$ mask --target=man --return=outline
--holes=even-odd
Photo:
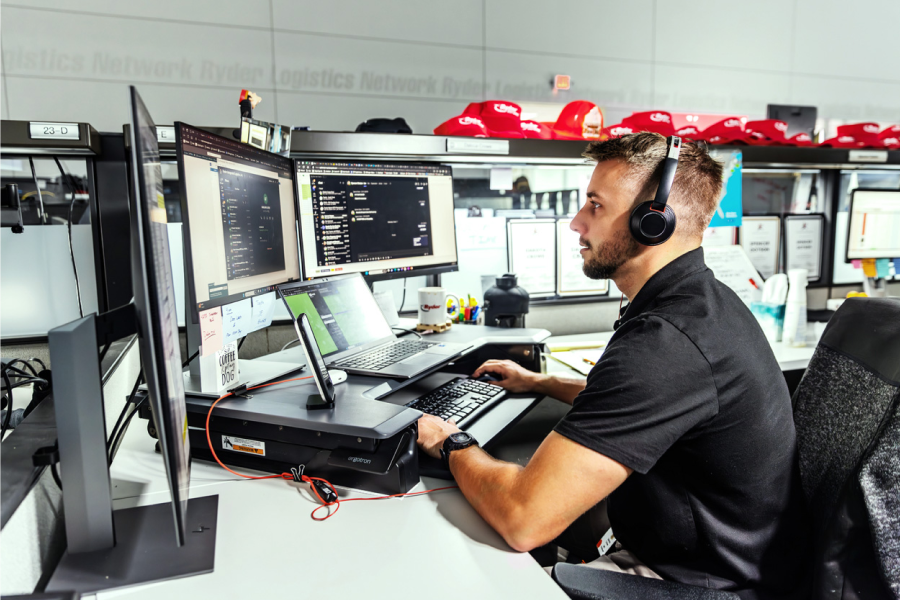
[[[529,372],[508,361],[488,361],[475,372],[500,375],[499,385],[512,392],[542,392],[574,406],[543,442],[525,468],[495,460],[475,445],[459,449],[456,425],[427,415],[419,420],[419,445],[436,458],[443,448],[460,490],[479,513],[516,550],[527,551],[550,542],[607,496],[610,523],[623,551],[596,560],[598,567],[738,592],[744,598],[789,598],[803,582],[806,523],[797,467],[795,434],[788,390],[772,351],[747,307],[706,268],[700,243],[721,194],[722,167],[698,144],[684,142],[668,202],[678,219],[673,236],[660,246],[643,246],[634,239],[627,225],[634,206],[654,198],[668,144],[659,134],[641,133],[589,145],[585,156],[596,161],[585,204],[570,225],[580,236],[585,274],[595,279],[610,278],[629,300],[602,357],[585,381]]]

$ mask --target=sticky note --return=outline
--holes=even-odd
[[[862,267],[862,260],[860,259],[855,259],[851,261],[851,263],[854,269],[861,269]]]
[[[870,277],[876,277],[877,271],[876,273],[875,259],[862,259],[862,265],[863,271],[865,276]]]
[[[220,307],[204,311],[199,313],[200,321],[201,341],[200,356],[206,356],[210,355],[220,350],[223,346],[223,333],[221,311]]]
[[[879,278],[889,278],[889,259],[885,258],[880,258],[875,260],[876,276]]]
[[[222,320],[223,344],[227,344],[238,340],[253,331],[252,322],[252,306],[250,297],[238,302],[226,305],[222,307]]]
[[[252,330],[258,330],[269,326],[272,322],[275,306],[277,301],[275,292],[271,292],[263,295],[252,297],[252,317],[251,315]]]

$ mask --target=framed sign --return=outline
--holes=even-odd
[[[776,215],[765,215],[763,216],[744,216],[742,225],[740,229],[740,244],[744,249],[755,267],[763,278],[767,279],[778,272],[781,247],[781,232],[782,226],[780,217]]]
[[[509,272],[518,275],[518,285],[527,291],[531,297],[553,296],[556,292],[556,219],[523,219],[521,220],[511,220],[507,222]]]
[[[809,283],[817,282],[821,279],[822,273],[824,229],[825,218],[823,214],[806,214],[804,215],[785,215],[784,220],[784,236],[785,272],[791,269],[802,268],[807,269]]]
[[[556,274],[557,272],[556,293],[561,296],[592,295],[607,294],[609,290],[609,279],[595,280],[588,278],[583,271],[584,258],[580,252],[579,235],[569,228],[572,219],[567,218],[558,220],[556,233],[557,247],[556,251],[557,261]]]

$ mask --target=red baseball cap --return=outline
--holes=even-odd
[[[553,128],[556,139],[599,140],[603,124],[603,117],[598,108],[593,102],[581,100],[568,103],[562,110]]]
[[[455,136],[484,137],[489,137],[489,133],[480,117],[469,114],[464,114],[459,116],[451,118],[434,129],[434,134],[438,135]]]
[[[671,113],[660,111],[648,111],[646,112],[634,113],[630,116],[623,119],[622,124],[634,127],[639,131],[648,131],[658,133],[668,137],[675,134],[675,130]]]
[[[531,120],[522,120],[520,123],[521,132],[525,138],[540,139],[553,139],[554,137],[552,129],[545,124]]]
[[[711,144],[726,144],[736,142],[745,142],[745,136],[743,126],[739,117],[728,117],[718,122],[711,125],[699,134],[699,138],[704,140]]]
[[[835,137],[828,139],[820,143],[819,146],[823,147],[846,148],[862,148],[865,144],[852,135],[839,135]]]
[[[889,149],[900,149],[900,125],[894,125],[886,128],[881,132],[879,133],[878,137],[883,146]]]
[[[489,100],[481,103],[480,117],[489,131],[491,137],[512,138],[522,138],[523,134],[520,126],[521,114],[521,107],[515,103],[499,100]]]
[[[799,146],[813,146],[813,141],[809,134],[803,132],[796,134],[787,140],[788,144]]]
[[[605,141],[606,140],[620,137],[626,135],[637,133],[639,130],[634,126],[626,124],[624,122],[603,129],[601,132],[600,139]]]
[[[837,129],[837,136],[853,136],[862,146],[877,147],[883,146],[879,139],[879,128],[878,123],[860,123],[838,126]]]
[[[693,138],[697,138],[700,134],[700,130],[696,126],[692,125],[688,125],[678,129],[674,134],[681,137]]]
[[[780,145],[788,143],[784,135],[788,127],[786,122],[774,119],[765,119],[767,120],[749,121],[745,124],[745,136],[744,141],[751,144],[760,145]]]

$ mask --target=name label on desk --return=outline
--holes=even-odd
[[[78,123],[31,122],[29,122],[29,135],[31,139],[80,140],[80,131]]]
[[[258,456],[265,456],[265,442],[230,436],[222,435],[222,449],[251,454]]]

